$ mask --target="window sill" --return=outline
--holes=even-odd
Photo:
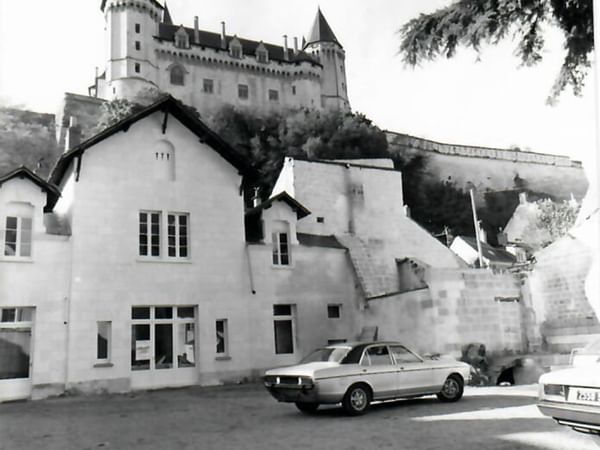
[[[292,270],[294,269],[294,265],[292,264],[287,265],[275,264],[271,264],[271,268],[277,270]]]
[[[109,362],[98,362],[93,365],[94,368],[104,368],[113,367],[114,365],[113,363]]]
[[[153,263],[176,264],[192,264],[191,259],[175,258],[170,259],[162,258],[148,258],[138,257],[135,262],[144,263]]]
[[[32,263],[35,261],[31,258],[21,257],[9,257],[3,256],[5,257],[0,257],[0,262],[23,263]]]
[[[231,357],[227,355],[222,355],[224,356],[216,356],[215,359],[217,361],[228,361],[232,359]]]

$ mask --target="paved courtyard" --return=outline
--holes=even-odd
[[[464,399],[455,404],[442,404],[433,397],[375,405],[365,417],[348,417],[338,407],[326,407],[310,417],[299,413],[293,405],[276,403],[259,384],[209,388],[190,388],[105,396],[57,398],[34,402],[0,403],[0,450],[42,449],[53,450],[110,448],[117,449],[362,449],[538,449],[584,450],[600,448],[599,439],[571,431],[542,416],[535,406],[536,386],[514,387],[467,388]]]

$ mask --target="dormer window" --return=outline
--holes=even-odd
[[[236,37],[235,37],[231,40],[229,49],[230,53],[230,56],[234,58],[241,59],[242,57],[242,47],[240,42],[238,38]]]
[[[262,42],[258,45],[258,46],[256,50],[256,56],[257,62],[262,63],[268,63],[269,61],[268,52],[266,48]]]
[[[179,48],[183,48],[185,49],[189,48],[189,37],[183,26],[181,26],[175,34],[175,46]]]

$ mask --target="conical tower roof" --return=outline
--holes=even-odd
[[[335,43],[341,47],[342,46],[336,37],[324,16],[319,7],[310,32],[305,44],[303,47],[305,47],[310,44],[320,42],[331,42]]]
[[[166,1],[165,1],[164,5],[164,9],[163,14],[162,23],[170,25],[174,24],[173,23]]]

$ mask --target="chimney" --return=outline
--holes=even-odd
[[[65,152],[66,152],[77,146],[81,141],[81,132],[80,128],[77,124],[76,117],[70,115],[68,129],[67,127],[65,138]]]
[[[221,23],[222,28],[221,33],[221,48],[223,49],[227,49],[226,32],[225,22],[223,20]]]
[[[287,35],[283,35],[284,41],[284,60],[287,61],[289,60],[288,45],[288,37]]]
[[[194,42],[195,44],[199,44],[200,43],[199,32],[199,21],[198,16],[195,16],[194,19]]]
[[[298,38],[296,37],[293,38],[294,44],[294,54],[298,54],[299,53],[298,44]]]
[[[527,193],[525,192],[520,192],[519,195],[519,203],[522,204],[526,204],[527,202]]]

